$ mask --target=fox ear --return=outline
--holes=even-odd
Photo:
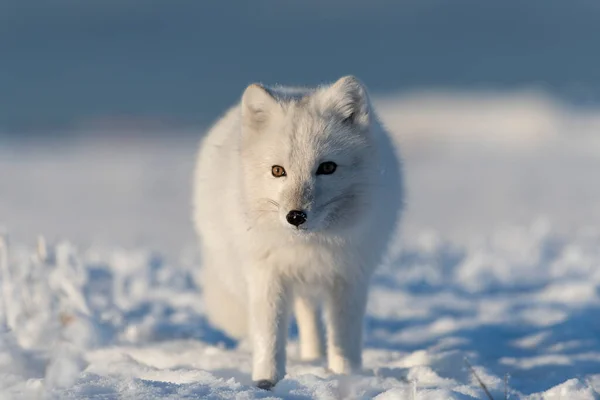
[[[324,106],[332,111],[344,121],[364,127],[368,126],[369,122],[370,104],[367,91],[364,85],[355,77],[349,75],[341,78],[324,91]]]
[[[276,100],[266,88],[259,84],[255,83],[246,88],[243,94],[241,102],[242,116],[244,123],[245,123],[252,127],[259,127],[267,121],[276,108],[278,104]]]

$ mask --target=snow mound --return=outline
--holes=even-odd
[[[506,389],[512,398],[546,399],[596,399],[600,394],[600,234],[588,231],[567,237],[554,234],[546,223],[497,231],[478,242],[459,246],[429,232],[407,242],[398,256],[381,267],[374,278],[367,315],[363,374],[349,377],[330,375],[322,362],[309,364],[297,361],[296,328],[292,326],[287,377],[270,393],[252,387],[250,353],[213,328],[205,319],[201,294],[191,279],[199,260],[190,252],[174,263],[149,250],[106,249],[95,247],[80,249],[66,242],[49,247],[41,239],[36,247],[10,243],[3,237],[0,247],[2,298],[0,345],[0,391],[2,399],[58,398],[62,399],[103,398],[194,398],[389,399],[487,399],[465,358],[495,398],[503,398]]]

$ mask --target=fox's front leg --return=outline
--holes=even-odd
[[[362,365],[362,343],[363,321],[366,306],[368,286],[366,282],[350,282],[343,279],[337,279],[328,294],[325,305],[325,314],[327,330],[327,349],[328,367],[332,372],[340,374],[349,374],[360,369]]]
[[[288,323],[288,292],[281,277],[277,274],[263,267],[259,267],[253,271],[249,279],[249,299],[250,329],[253,351],[253,365],[252,378],[258,387],[264,389],[270,389],[281,379],[285,376],[286,350],[286,342]]]
[[[296,318],[299,332],[300,358],[305,361],[312,361],[320,359],[324,354],[324,337],[323,330],[319,308],[315,300],[307,296],[297,295],[295,299],[294,308]]]

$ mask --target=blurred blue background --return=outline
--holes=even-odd
[[[377,94],[435,87],[483,90],[530,87],[541,88],[573,104],[588,106],[600,100],[600,3],[592,0],[514,0],[492,1],[470,0],[375,0],[371,1],[345,0],[283,2],[274,0],[235,1],[79,0],[0,0],[0,132],[20,136],[33,133],[64,132],[75,126],[113,120],[120,124],[167,124],[171,126],[205,126],[237,98],[246,84],[256,82],[310,85],[333,80],[344,74],[356,74]]]
[[[410,0],[202,1],[164,0],[0,0],[0,230],[28,243],[38,234],[47,235],[49,241],[67,238],[78,243],[98,242],[123,246],[144,246],[177,253],[186,245],[194,246],[196,241],[190,221],[192,173],[198,141],[214,119],[237,101],[246,85],[259,80],[267,84],[312,85],[334,81],[342,75],[355,74],[367,84],[379,114],[399,143],[406,167],[408,206],[404,227],[408,239],[424,229],[454,240],[485,235],[504,225],[526,226],[541,218],[558,231],[600,223],[600,187],[594,184],[600,165],[600,2],[591,0],[453,0]]]

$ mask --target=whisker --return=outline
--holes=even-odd
[[[280,207],[280,204],[274,200],[270,199],[267,199],[268,202],[278,208]]]
[[[345,193],[335,196],[323,204],[319,207],[321,209],[333,203],[347,199],[354,198],[356,194],[352,194]]]
[[[280,205],[277,201],[274,200],[269,198],[260,198],[259,201],[263,201],[268,203],[274,206],[275,206],[275,208],[279,209]]]

